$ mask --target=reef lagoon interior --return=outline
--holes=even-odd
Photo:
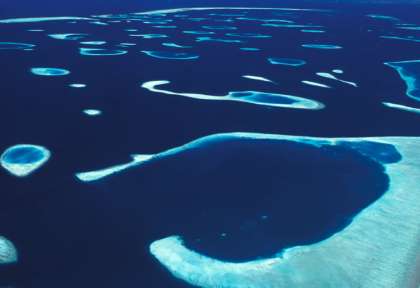
[[[420,4],[415,1],[250,1],[131,1],[76,1],[72,4],[46,0],[7,2],[0,9],[0,48],[2,100],[0,158],[0,288],[140,287],[167,288],[203,287],[208,288],[420,288],[420,81]]]

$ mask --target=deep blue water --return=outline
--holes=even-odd
[[[0,24],[0,42],[22,42],[36,45],[33,51],[0,50],[2,110],[0,116],[2,131],[0,152],[18,143],[31,143],[46,146],[52,153],[50,161],[28,178],[17,178],[4,171],[0,172],[0,234],[13,241],[19,252],[19,263],[0,268],[0,284],[27,287],[190,287],[169,274],[148,252],[150,242],[172,235],[183,235],[189,248],[218,259],[237,261],[271,256],[285,248],[320,241],[346,227],[355,215],[381,196],[389,185],[382,163],[399,161],[398,152],[378,144],[327,146],[321,148],[286,141],[230,140],[190,150],[90,183],[79,182],[74,173],[104,168],[129,161],[131,153],[154,154],[211,134],[235,131],[326,137],[400,136],[420,134],[419,114],[385,108],[381,102],[393,102],[419,108],[417,101],[407,97],[405,83],[384,61],[418,60],[420,43],[379,38],[384,35],[410,35],[420,38],[420,31],[397,31],[394,22],[369,18],[366,14],[382,14],[400,18],[401,23],[418,24],[419,6],[341,5],[317,5],[335,9],[333,13],[249,11],[245,17],[290,19],[300,24],[322,25],[326,33],[302,33],[299,28],[266,27],[257,21],[216,22],[227,16],[213,16],[201,22],[186,21],[171,14],[155,17],[172,19],[176,29],[155,28],[151,25],[133,21],[101,26],[82,21],[72,24],[65,21],[13,24]],[[293,95],[321,102],[326,106],[321,110],[306,110],[270,107],[237,102],[201,100],[152,92],[140,87],[142,83],[153,80],[170,80],[162,89],[179,92],[225,95],[232,91],[260,91]],[[163,7],[188,6],[184,3],[139,6],[133,3],[121,8],[110,2],[101,6],[93,1],[83,8],[79,4],[66,11],[68,2],[57,6],[45,2],[46,11],[32,4],[23,11],[6,3],[2,18],[20,16],[87,16],[91,14],[133,12]],[[258,33],[273,36],[266,39],[246,38],[244,43],[196,42],[193,35],[181,33],[186,30],[199,30],[212,25],[236,26],[238,32]],[[145,55],[142,50],[196,53],[200,58],[193,60],[158,59]],[[116,56],[81,56],[78,47],[127,50],[128,54]],[[58,77],[44,77],[29,73],[32,67],[55,67],[68,69],[72,74]],[[300,67],[272,65],[267,61],[268,57],[304,59],[307,63]],[[333,69],[342,69],[345,73],[336,77],[357,83],[358,87],[316,76],[316,72],[329,72]],[[46,35],[55,33],[89,33],[87,37],[78,41],[54,39]],[[344,49],[330,50],[310,49],[300,46],[306,43],[341,45]],[[144,39],[127,35],[165,33],[169,38]],[[161,42],[173,42],[193,47],[188,49],[165,48]],[[244,79],[241,75],[254,75],[266,77],[276,83]],[[190,17],[206,17],[214,11],[182,12]],[[302,84],[302,80],[314,81],[333,87],[328,89]],[[85,109],[100,109],[101,116],[89,117],[81,112]],[[100,41],[108,41],[102,46],[81,45],[79,41]],[[254,52],[240,51],[239,47],[256,47],[262,50]],[[225,31],[208,30],[218,33],[213,37],[227,39]],[[71,83],[87,84],[86,88],[77,89],[69,87]],[[120,42],[134,42],[137,46],[117,47]],[[384,159],[377,151],[389,152],[392,158]],[[123,29],[140,29],[129,33]],[[30,33],[28,29],[44,29]]]

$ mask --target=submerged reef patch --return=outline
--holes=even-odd
[[[23,43],[9,42],[0,42],[0,50],[24,50],[31,49],[36,46],[32,44]]]
[[[267,135],[244,133],[237,133],[238,137],[265,139],[275,137],[296,140],[323,146],[327,143],[350,148],[385,165],[390,181],[390,186],[385,195],[357,215],[345,229],[320,242],[314,244],[289,248],[271,257],[239,262],[234,262],[219,260],[195,251],[188,247],[180,236],[170,236],[154,242],[150,245],[150,253],[176,277],[192,285],[206,288],[219,287],[266,287],[270,288],[307,287],[384,287],[405,287],[409,280],[404,276],[407,268],[414,263],[417,254],[418,232],[420,209],[415,203],[420,191],[414,178],[407,179],[406,174],[415,175],[420,172],[420,163],[416,162],[416,152],[420,147],[420,139],[391,137],[377,138],[353,138],[333,139]],[[393,258],[389,259],[389,251],[392,251]]]
[[[143,82],[142,87],[152,92],[170,95],[174,95],[197,99],[204,100],[227,101],[235,101],[271,107],[301,109],[318,110],[324,108],[323,104],[317,101],[295,96],[283,94],[262,92],[258,91],[238,91],[230,92],[226,95],[222,96],[216,96],[203,94],[174,92],[169,90],[165,90],[157,88],[159,86],[169,84],[171,81],[161,80],[156,81]]]
[[[210,37],[197,37],[196,40],[196,42],[206,42],[204,41],[212,42],[216,42],[233,43],[240,43],[244,42],[242,40],[234,39],[226,39]]]
[[[15,263],[18,261],[18,254],[16,249],[13,243],[9,240],[2,236],[0,236],[0,265],[5,265]]]
[[[0,158],[1,166],[15,176],[20,177],[24,177],[34,172],[38,169],[49,160],[51,154],[48,149],[44,147],[36,145],[28,144],[19,144],[6,149]]]
[[[304,84],[308,85],[313,86],[324,88],[332,88],[329,86],[321,83],[305,80],[300,81]]]
[[[404,111],[413,113],[420,114],[420,108],[411,107],[404,105],[387,102],[383,102],[383,105],[387,107]]]
[[[176,48],[184,49],[188,48],[192,48],[192,46],[188,46],[176,44],[176,43],[169,42],[166,42],[162,43],[162,46]]]
[[[34,67],[36,68],[31,68],[31,73],[41,76],[62,76],[69,75],[70,73],[70,71],[65,69],[57,68],[39,67]]]
[[[289,58],[283,58],[271,57],[267,59],[271,64],[278,65],[295,66],[295,67],[302,66],[306,64],[306,62],[305,60]]]
[[[267,78],[259,76],[249,75],[244,75],[241,77],[248,79],[260,81],[267,82],[275,83],[273,81]]]
[[[93,48],[80,48],[80,54],[84,56],[112,56],[123,55],[129,53],[125,50],[113,50],[109,49]]]
[[[380,38],[394,40],[410,41],[413,42],[420,42],[420,38],[416,38],[412,36],[380,36]]]
[[[273,36],[269,35],[256,33],[226,33],[226,36],[228,36],[242,38],[270,38]]]
[[[87,87],[87,85],[82,83],[73,83],[68,85],[70,86],[68,87],[75,88],[83,88]]]
[[[199,55],[193,53],[181,52],[176,52],[156,51],[140,51],[143,53],[149,56],[160,59],[179,60],[194,60],[199,58]]]
[[[103,45],[107,43],[106,41],[83,41],[85,42],[80,42],[80,44],[85,45]]]
[[[202,26],[203,29],[214,30],[237,30],[237,27],[231,26]]]
[[[47,21],[59,21],[78,20],[96,20],[92,18],[78,17],[33,17],[31,18],[16,18],[4,19],[0,20],[0,23],[6,24],[23,23],[46,22]]]
[[[95,109],[87,109],[83,110],[83,113],[89,116],[98,116],[102,114],[102,111]]]
[[[186,30],[182,32],[185,34],[201,35],[210,35],[215,34],[215,32],[209,31],[201,31],[193,30],[195,31],[191,30]]]
[[[420,101],[420,60],[413,60],[409,61],[389,62],[383,63],[386,65],[396,70],[401,78],[405,83],[407,87],[406,95],[411,98]]]
[[[66,34],[49,34],[48,36],[54,39],[63,40],[71,40],[76,41],[84,38],[88,36],[88,34],[82,33],[68,33]]]
[[[260,48],[248,47],[241,47],[240,50],[246,51],[250,51],[255,52],[253,51],[258,51],[262,50]]]
[[[344,48],[338,45],[324,44],[302,44],[302,47],[307,48],[317,49],[326,50],[341,49]]]
[[[358,85],[354,82],[343,80],[338,78],[334,75],[330,73],[324,72],[319,72],[315,74],[321,77],[333,80],[350,85],[354,87],[358,87]]]

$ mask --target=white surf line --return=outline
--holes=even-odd
[[[167,9],[147,11],[143,12],[133,13],[135,15],[142,15],[163,14],[178,13],[183,12],[196,11],[219,10],[267,10],[288,11],[292,11],[315,12],[333,12],[333,10],[327,9],[312,9],[290,8],[268,7],[187,7],[183,8]]]
[[[420,108],[416,108],[403,105],[399,104],[392,103],[388,102],[382,102],[382,104],[390,108],[401,110],[414,113],[420,114]]]
[[[330,86],[316,82],[304,80],[300,82],[304,83],[302,84],[307,84],[307,85],[319,87],[326,88],[331,88]]]
[[[79,20],[97,20],[93,18],[80,17],[64,16],[61,17],[42,17],[22,18],[14,18],[2,19],[1,18],[0,23],[8,24],[21,23],[30,23],[39,22],[54,21],[58,21]]]
[[[318,72],[317,75],[321,77],[330,79],[338,81],[344,83],[348,84],[354,87],[358,87],[358,85],[354,82],[352,82],[340,79],[330,73],[322,72]]]
[[[243,75],[242,77],[247,79],[259,81],[274,83],[276,83],[267,78],[259,76],[249,75]]]
[[[139,165],[144,163],[148,161],[154,157],[154,155],[136,154],[131,156],[133,160],[128,163],[116,165],[111,167],[99,170],[79,173],[76,173],[76,177],[80,180],[84,182],[90,182],[99,180],[106,177],[120,172]]]
[[[167,80],[158,80],[154,81],[149,81],[142,84],[141,86],[151,92],[159,93],[169,95],[179,96],[202,100],[227,101],[233,101],[269,107],[285,108],[292,109],[301,109],[318,110],[322,109],[326,106],[318,101],[303,97],[283,94],[269,92],[253,91],[232,91],[225,95],[220,96],[195,93],[176,92],[170,90],[160,89],[159,86],[170,84],[171,82]]]

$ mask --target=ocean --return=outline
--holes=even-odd
[[[397,239],[397,234],[379,235],[387,229],[384,219],[398,218],[391,210],[373,209],[391,194],[400,176],[416,179],[418,158],[408,153],[405,145],[420,146],[419,60],[420,29],[418,4],[324,3],[320,2],[198,3],[189,1],[153,3],[118,2],[58,3],[46,1],[37,3],[6,3],[0,14],[0,47],[2,111],[0,117],[2,132],[0,147],[2,170],[0,174],[0,235],[11,242],[0,244],[0,287],[228,287],[354,287],[359,279],[343,266],[347,279],[302,269],[302,274],[272,263],[291,261],[297,248],[304,252],[352,231],[365,217],[375,217],[375,230],[384,244]],[[407,217],[410,228],[394,225],[392,230],[419,235],[419,224],[416,217]],[[381,258],[373,253],[358,260],[365,265]],[[342,247],[359,237],[370,239],[369,235],[351,234]],[[388,282],[359,287],[396,287]],[[418,215],[419,205],[409,200],[413,215]],[[314,256],[308,263],[323,263],[323,256]],[[182,7],[215,7],[220,8],[166,10]],[[267,271],[272,266],[273,272],[253,277],[254,271]],[[351,257],[344,247],[340,256]],[[290,282],[278,282],[277,274]],[[366,248],[377,245],[366,240]],[[392,174],[397,164],[402,169]]]

